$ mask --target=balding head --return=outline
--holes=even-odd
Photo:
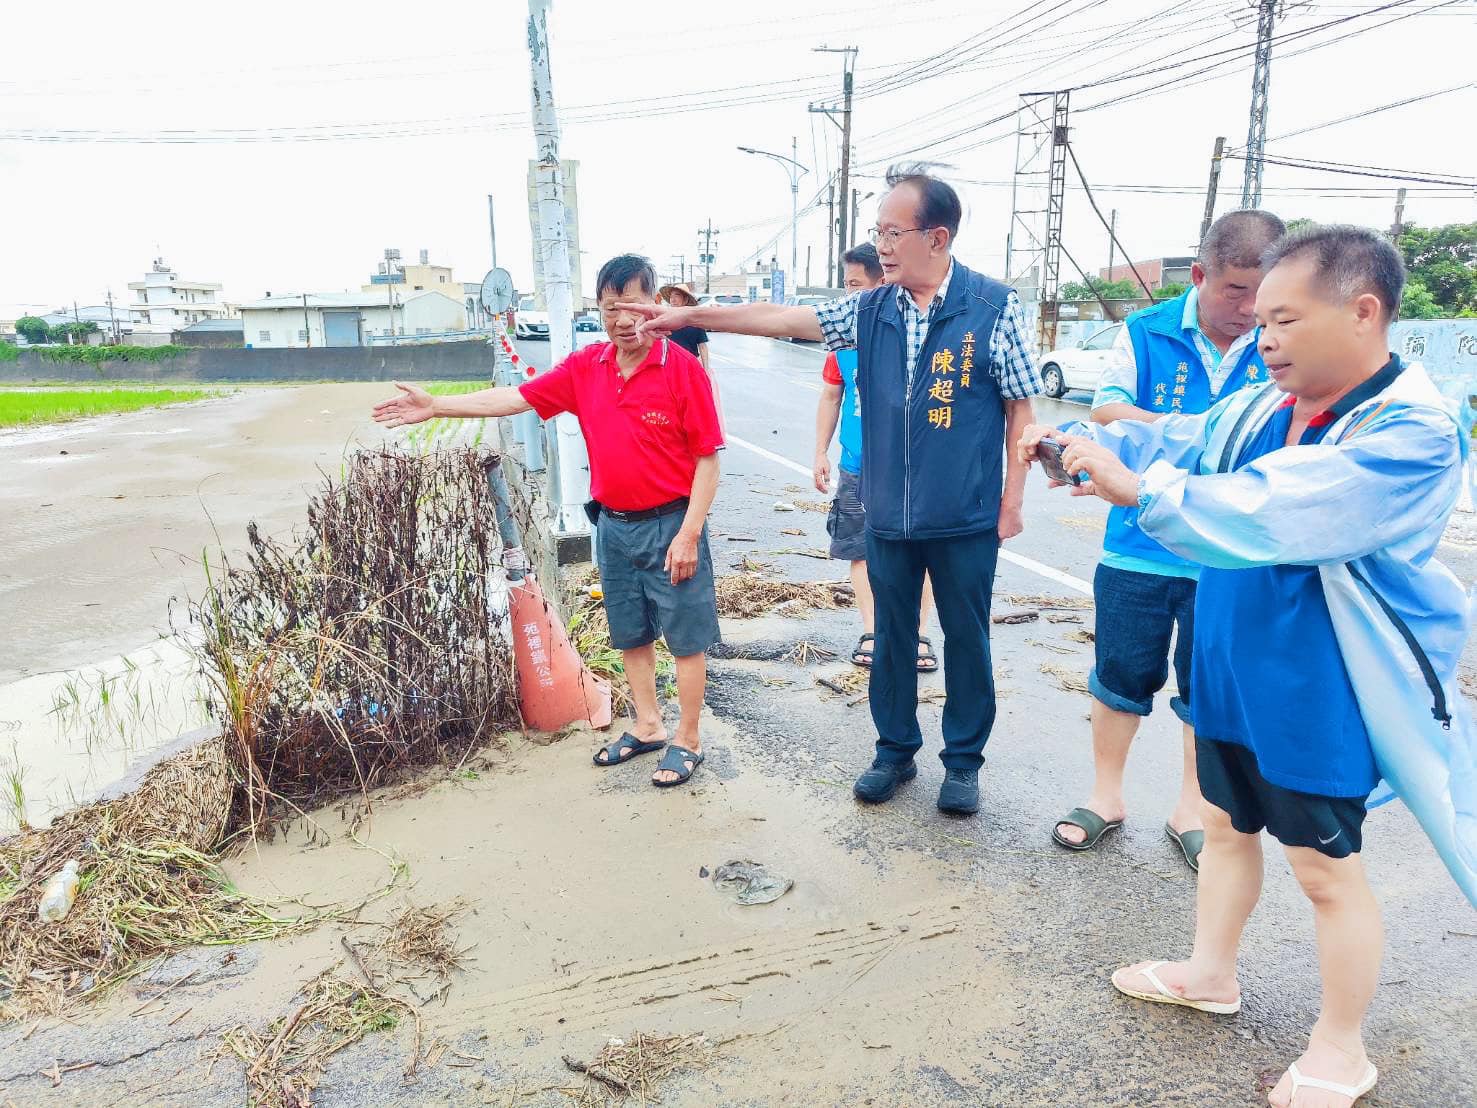
[[[1225,268],[1250,269],[1261,268],[1263,255],[1287,231],[1284,222],[1272,213],[1255,209],[1232,211],[1223,215],[1212,224],[1200,246],[1198,261],[1209,272]]]

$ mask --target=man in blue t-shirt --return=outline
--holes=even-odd
[[[868,669],[872,664],[874,638],[874,603],[866,566],[865,510],[859,493],[862,458],[861,410],[856,377],[858,360],[855,348],[830,352],[823,368],[823,386],[816,417],[816,449],[812,475],[818,492],[831,491],[829,447],[839,423],[840,457],[836,490],[827,519],[831,559],[849,561],[849,571],[863,630],[850,658],[853,664]],[[844,285],[849,294],[881,285],[883,273],[875,246],[865,242],[843,253]],[[920,607],[918,672],[929,673],[937,670],[940,662],[926,633],[933,598],[931,583],[925,575]]]
[[[1055,842],[1072,851],[1088,850],[1125,821],[1124,774],[1131,743],[1173,668],[1178,692],[1169,704],[1182,723],[1184,759],[1178,798],[1163,827],[1194,870],[1204,841],[1195,766],[1195,733],[1191,716],[1195,596],[1200,567],[1170,552],[1139,529],[1136,509],[1115,507],[1108,517],[1102,558],[1092,581],[1096,611],[1094,667],[1089,677],[1094,776],[1088,800],[1062,817],[1052,829]],[[1266,371],[1258,352],[1253,306],[1262,277],[1261,255],[1284,231],[1283,221],[1267,211],[1243,210],[1224,214],[1209,227],[1192,270],[1193,285],[1181,295],[1131,315],[1120,333],[1093,400],[1092,421],[1105,427],[1119,421],[1155,422],[1166,416],[1199,414],[1239,389],[1266,383]]]
[[[1090,478],[1074,491],[1137,510],[1143,532],[1202,566],[1195,606],[1193,695],[1198,773],[1206,835],[1199,878],[1193,951],[1187,960],[1139,963],[1116,971],[1112,984],[1128,996],[1225,1015],[1239,1011],[1238,956],[1242,933],[1259,899],[1263,877],[1262,830],[1280,842],[1315,915],[1323,1000],[1307,1046],[1269,1095],[1272,1105],[1315,1103],[1299,1090],[1321,1090],[1352,1104],[1372,1088],[1378,1075],[1365,1052],[1361,1026],[1378,981],[1383,942],[1380,912],[1360,857],[1367,802],[1389,760],[1399,766],[1412,744],[1461,742],[1462,720],[1452,731],[1453,662],[1465,636],[1466,596],[1450,572],[1427,568],[1459,493],[1464,453],[1460,423],[1424,371],[1388,353],[1388,327],[1398,313],[1405,277],[1400,255],[1381,233],[1363,228],[1315,225],[1286,235],[1269,251],[1256,303],[1261,354],[1274,385],[1232,395],[1201,416],[1170,416],[1152,425],[1072,426],[1062,460],[1067,470]],[[1445,812],[1426,811],[1439,839],[1452,840],[1459,771],[1427,759],[1403,787],[1414,796],[1435,793]],[[1034,461],[1042,437],[1063,437],[1054,428],[1030,427],[1020,439],[1019,460]],[[1439,575],[1449,582],[1439,593],[1420,584]]]

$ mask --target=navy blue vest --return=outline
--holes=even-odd
[[[861,294],[857,317],[858,385],[862,414],[863,465],[861,487],[868,529],[884,539],[934,539],[979,533],[996,527],[1003,485],[1004,405],[990,362],[990,339],[1010,293],[1009,287],[971,271],[956,261],[945,300],[932,314],[911,383],[906,370],[907,334],[894,285],[885,285]]]

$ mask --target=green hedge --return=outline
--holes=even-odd
[[[12,362],[18,360],[19,356],[19,348],[13,343],[0,341],[0,362]]]
[[[125,346],[97,346],[83,345],[39,347],[37,352],[45,360],[60,363],[68,362],[90,364],[95,364],[108,360],[115,360],[131,362],[157,362],[179,357],[190,349],[181,345],[167,344],[153,347]]]

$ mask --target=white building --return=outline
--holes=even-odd
[[[404,300],[389,292],[312,293],[270,297],[241,305],[244,345],[248,348],[320,348],[370,345],[370,337],[429,335],[466,329],[466,314],[461,302],[438,291],[415,292]]]
[[[153,325],[167,332],[206,319],[226,318],[234,313],[218,296],[222,287],[220,283],[183,280],[161,258],[157,258],[143,280],[129,283],[127,287],[137,295],[129,307],[129,313],[135,322]]]

